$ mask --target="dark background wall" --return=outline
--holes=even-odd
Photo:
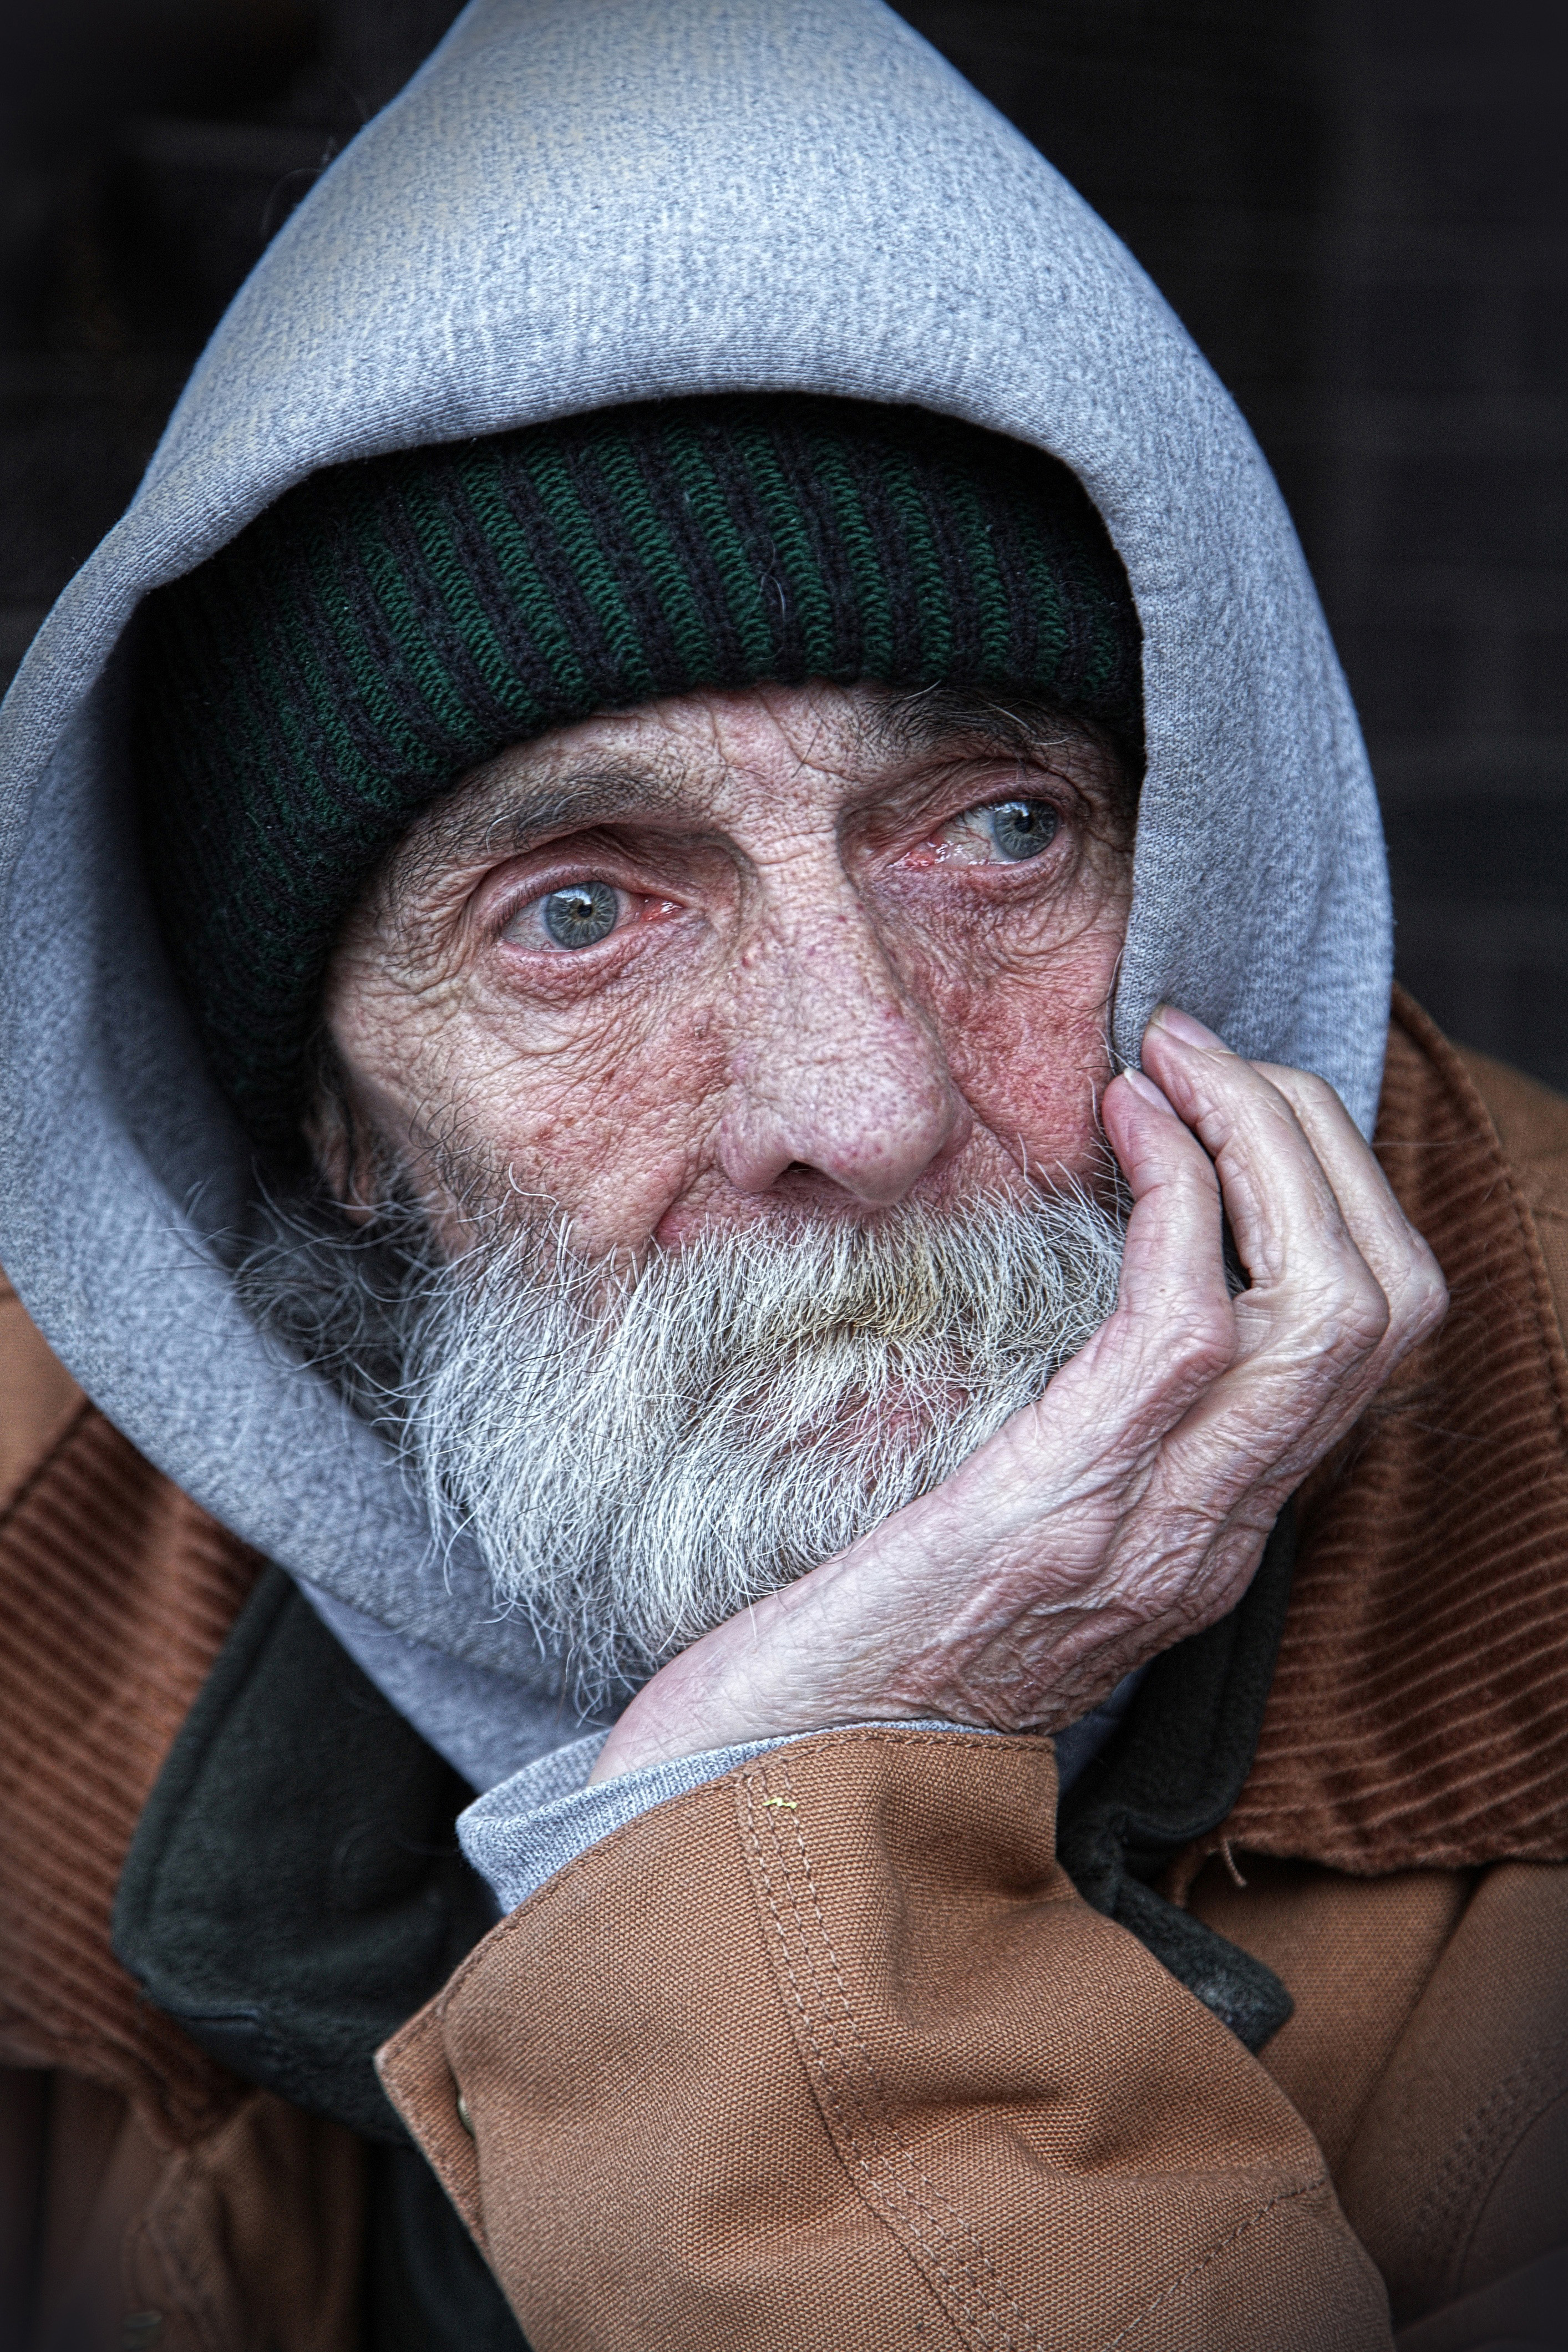
[[[1148,268],[1241,404],[1291,500],[1359,703],[1384,803],[1395,879],[1400,973],[1453,1033],[1568,1087],[1568,168],[1561,0],[904,0],[904,13],[1068,173]],[[0,37],[0,675],[8,675],[50,600],[128,498],[196,351],[243,274],[319,169],[399,86],[456,12],[451,0],[58,0],[46,12],[6,2]]]

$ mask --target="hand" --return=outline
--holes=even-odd
[[[1045,1391],[937,1488],[894,1514],[847,1551],[706,1635],[654,1675],[611,1733],[593,1778],[734,1742],[860,1720],[930,1717],[1007,1730],[1058,1728],[1088,1712],[1136,1664],[1228,1612],[1247,1587],[1283,1502],[1364,1408],[1406,1351],[1437,1326],[1448,1306],[1443,1276],[1332,1088],[1303,1072],[1244,1062],[1187,1015],[1161,1007],[1144,1039],[1145,1073],[1117,1076],[1103,1097],[1103,1124],[1134,1198],[1116,1310]],[[1222,1258],[1222,1202],[1251,1287],[1230,1298]]]

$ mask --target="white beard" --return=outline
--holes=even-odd
[[[510,1227],[424,1279],[404,1335],[396,1402],[405,1458],[441,1527],[475,1537],[502,1602],[522,1609],[549,1649],[566,1656],[579,1704],[594,1712],[625,1678],[639,1679],[713,1626],[833,1556],[947,1475],[1043,1387],[1115,1307],[1124,1225],[1084,1194],[1069,1191],[936,1213],[904,1205],[866,1224],[827,1218],[756,1223],[653,1253],[633,1274],[587,1262],[570,1249],[561,1221]]]

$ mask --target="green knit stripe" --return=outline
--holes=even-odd
[[[242,895],[236,887],[235,914],[293,886],[293,861],[285,848],[331,820],[322,741],[357,784],[373,784],[373,772],[364,766],[345,721],[338,699],[329,693],[295,609],[289,582],[278,579],[256,634],[249,663],[229,668],[228,715],[245,755],[235,762],[242,782],[242,813],[252,835],[252,857],[264,870]]]
[[[974,478],[966,467],[954,467],[945,484],[954,519],[962,538],[967,563],[969,595],[975,609],[975,632],[978,644],[981,677],[1003,682],[1015,668],[1009,601],[996,549],[990,510]]]
[[[411,583],[381,530],[371,530],[360,543],[365,571],[392,641],[397,674],[421,697],[436,726],[449,738],[460,740],[469,728],[469,713],[423,621],[411,591]],[[416,744],[420,737],[404,719],[405,739]],[[451,637],[453,616],[448,607],[445,637]]]
[[[1026,508],[1021,508],[1012,519],[1021,544],[1038,635],[1034,675],[1028,683],[1047,690],[1061,677],[1070,651],[1071,638],[1066,621],[1062,587],[1037,518]]]
[[[841,620],[821,570],[802,508],[800,488],[785,474],[775,437],[758,423],[742,426],[735,436],[736,449],[769,529],[773,561],[781,572],[796,625],[801,631],[807,675],[824,676],[835,667],[840,660]]]
[[[541,702],[521,678],[517,663],[484,606],[472,572],[457,546],[451,503],[434,495],[428,485],[414,474],[404,493],[404,510],[427,564],[431,581],[485,687],[498,706],[516,720],[522,736],[537,731],[543,716]],[[473,726],[473,713],[465,712],[465,730]]]
[[[609,431],[591,444],[591,454],[615,501],[628,542],[635,554],[678,651],[686,678],[695,682],[714,677],[716,654],[694,590],[690,573],[655,507],[636,456],[622,436]]]
[[[826,497],[848,570],[850,588],[860,627],[862,675],[873,678],[888,677],[893,666],[894,612],[883,552],[865,510],[862,491],[842,442],[825,432],[810,436],[814,479]]]
[[[889,500],[905,534],[905,558],[915,593],[919,622],[919,668],[924,677],[939,678],[951,664],[955,630],[950,588],[936,538],[931,513],[911,453],[893,446],[881,456],[881,472]]]
[[[604,635],[612,671],[624,682],[625,698],[637,701],[657,691],[633,618],[591,520],[585,509],[559,445],[543,435],[518,453],[556,536],[562,561],[587,600]]]
[[[371,635],[378,617],[376,572],[389,570],[364,544],[376,537],[373,516],[356,515],[352,545],[373,592],[370,599],[357,593],[347,545],[334,546],[313,534],[301,550],[298,583],[280,577],[275,611],[290,655],[307,683],[310,711],[329,745],[329,773],[340,773],[372,799],[403,769],[420,770],[423,749],[406,719],[403,698],[409,683]],[[302,593],[310,587],[326,625],[319,634],[310,628],[301,609]],[[351,688],[351,699],[337,678],[340,670]],[[376,739],[361,748],[366,732]]]
[[[565,708],[580,707],[592,692],[589,674],[561,613],[559,598],[550,593],[528,540],[506,498],[502,475],[492,448],[486,448],[462,465],[459,480],[476,526],[486,539],[534,647],[553,674],[559,703]]]
[[[763,603],[760,581],[735,523],[724,489],[696,427],[685,422],[666,427],[661,437],[674,478],[688,504],[695,525],[710,551],[716,577],[740,643],[747,673],[758,679],[768,676],[773,655],[773,634]]]

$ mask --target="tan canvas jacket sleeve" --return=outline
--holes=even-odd
[[[1131,1937],[1082,1903],[1054,1858],[1054,1757],[1049,1741],[886,1730],[831,1733],[789,1746],[642,1817],[562,1871],[489,1936],[442,1994],[382,2053],[384,2080],[504,2284],[535,2352],[592,2347],[771,2352],[781,2347],[1160,2347],[1162,2352],[1354,2352],[1391,2342],[1383,2284],[1341,2213],[1316,2144],[1283,2094],[1225,2029]]]
[[[1199,1888],[1205,1915],[1286,1974],[1299,2013],[1260,2065],[1129,1936],[1082,1905],[1055,1862],[1050,1744],[909,1733],[831,1734],[797,1744],[643,1817],[547,1884],[478,1948],[450,1985],[382,2054],[387,2085],[503,2283],[536,2352],[578,2347],[1004,2347],[1270,2352],[1392,2342],[1377,2251],[1409,2320],[1560,2242],[1551,2214],[1519,2227],[1512,2140],[1475,2136],[1522,2082],[1547,2122],[1557,2111],[1539,1989],[1433,2076],[1428,2024],[1454,1988],[1511,1981],[1520,1899],[1556,1903],[1564,1879],[1549,1804],[1513,1789],[1552,1673],[1537,1621],[1540,1693],[1501,1705],[1445,1664],[1468,1741],[1497,1748],[1491,1782],[1469,1784],[1458,1848],[1441,1804],[1390,1859],[1326,1866],[1287,1837],[1249,1883],[1217,1856]],[[1540,1475],[1561,1479],[1560,1321],[1568,1294],[1568,1105],[1526,1080],[1454,1049],[1398,998],[1385,1113],[1393,1180],[1459,1278],[1451,1379],[1491,1384]],[[1339,1610],[1332,1559],[1308,1630],[1330,1655],[1355,1656],[1359,1621]],[[1306,1727],[1291,1814],[1336,1824],[1315,1794],[1329,1716]],[[1384,1473],[1372,1465],[1352,1590],[1376,1573]],[[1429,2173],[1466,2183],[1465,2221],[1434,2247]],[[1429,2352],[1497,2335],[1495,2313],[1466,2306]],[[1324,2171],[1324,2144],[1355,2204],[1353,2231]],[[1560,1571],[1522,1562],[1562,1617]],[[1448,1613],[1429,1603],[1420,1638],[1437,1643]],[[1509,2241],[1478,2247],[1476,2214]],[[1399,2128],[1372,2128],[1392,2101]]]

